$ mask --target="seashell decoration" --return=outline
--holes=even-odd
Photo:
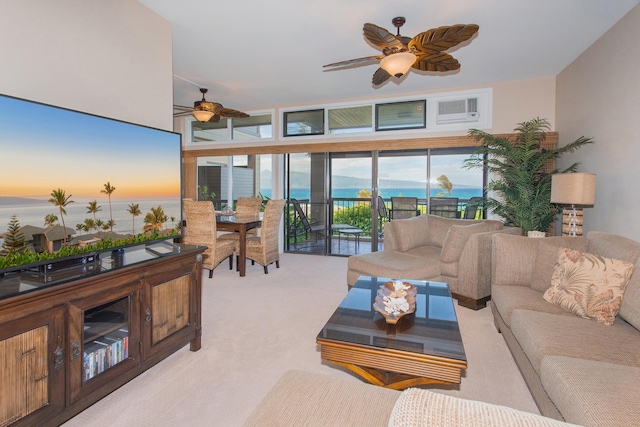
[[[417,289],[409,283],[398,280],[394,280],[383,285],[379,289],[373,305],[374,310],[380,313],[385,319],[387,323],[393,324],[397,323],[400,318],[415,311],[415,297],[417,293]]]

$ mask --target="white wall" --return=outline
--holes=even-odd
[[[637,126],[640,120],[640,32],[640,6],[636,6],[601,38],[557,76],[556,114],[556,127],[559,133],[560,145],[565,145],[583,135],[594,138],[595,143],[561,159],[559,166],[567,166],[576,161],[582,161],[579,171],[597,173],[595,207],[584,210],[584,231],[597,230],[620,234],[640,241],[640,223],[638,216],[640,209],[640,133]]]
[[[135,0],[1,0],[0,5],[0,93],[17,97],[168,130],[173,130],[172,109],[172,43],[171,24]]]

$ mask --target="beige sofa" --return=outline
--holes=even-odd
[[[492,275],[492,309],[497,327],[501,332],[542,414],[551,417],[586,426],[640,426],[640,243],[615,235],[594,231],[583,237],[556,237],[537,239],[506,235],[493,236]],[[619,312],[612,325],[606,325],[574,314],[545,300],[542,295],[549,288],[553,274],[557,279],[562,263],[555,268],[560,246],[634,264],[634,269],[623,296]],[[575,295],[575,287],[568,288],[570,280],[560,282]]]
[[[502,406],[457,398],[421,389],[411,389],[401,392],[367,384],[355,378],[336,378],[309,372],[292,370],[283,375],[245,422],[243,427],[287,427],[298,426],[313,427],[318,426],[379,427],[451,427],[455,426],[492,427],[553,427],[570,426],[565,423],[538,415],[520,411]]]
[[[458,300],[459,305],[474,309],[485,307],[490,295],[491,238],[494,233],[521,234],[520,228],[504,227],[501,222],[493,220],[470,220],[446,218],[433,215],[422,215],[414,218],[393,220],[384,225],[384,251],[352,256],[348,259],[347,283],[352,287],[360,276],[388,277],[395,279],[407,279],[440,281],[448,283],[453,296]]]

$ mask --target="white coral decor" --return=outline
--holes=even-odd
[[[410,288],[410,286],[409,285],[405,285],[404,282],[403,282],[399,280],[394,280],[393,282],[394,290],[397,291],[404,291]]]
[[[409,310],[409,303],[406,298],[406,290],[411,288],[407,285],[405,285],[402,281],[397,280],[393,281],[394,291],[390,295],[383,298],[383,302],[385,310],[388,313],[396,315]]]
[[[405,297],[384,297],[383,300],[386,312],[392,314],[397,315],[401,313],[409,310],[409,304]]]

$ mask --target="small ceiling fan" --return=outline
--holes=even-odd
[[[372,83],[377,86],[387,81],[391,76],[400,77],[412,68],[423,71],[444,72],[460,69],[460,63],[445,51],[471,38],[478,32],[479,26],[474,24],[446,26],[436,28],[423,32],[412,38],[400,36],[400,28],[406,21],[404,17],[397,17],[392,20],[393,25],[397,28],[397,35],[393,35],[385,29],[370,23],[365,23],[363,29],[366,39],[374,45],[382,49],[382,55],[371,56],[328,64],[322,67],[338,67],[367,65],[374,61],[380,61],[380,67],[373,75]]]
[[[223,107],[220,103],[210,102],[205,99],[205,95],[209,90],[205,88],[201,88],[199,89],[202,94],[202,100],[193,102],[195,106],[191,107],[176,105],[172,107],[179,112],[174,113],[174,117],[191,114],[199,121],[203,123],[208,122],[214,123],[219,122],[221,117],[234,118],[243,118],[250,117],[249,114],[236,110]]]

